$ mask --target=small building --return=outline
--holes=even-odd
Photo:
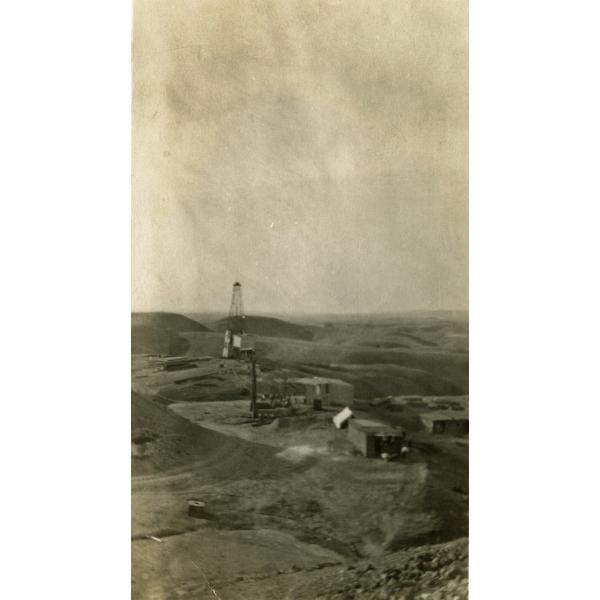
[[[348,407],[346,407],[334,416],[332,420],[336,429],[340,429],[346,425],[347,425],[349,419],[352,418],[353,414],[352,410]]]
[[[435,434],[442,434],[444,433],[458,435],[467,434],[469,431],[469,421],[468,410],[452,408],[451,409],[425,412],[420,415],[421,420],[426,430]]]
[[[190,366],[194,366],[195,363],[193,358],[184,356],[172,356],[170,357],[161,357],[160,361],[164,370],[170,370],[181,369]]]
[[[231,358],[247,360],[251,357],[255,350],[255,337],[242,332],[237,333],[227,330],[224,337],[224,346],[222,352],[222,358]]]
[[[391,455],[399,454],[403,445],[406,435],[405,431],[400,428],[390,426],[378,421],[354,418],[348,421],[348,438],[357,449],[366,457],[376,457],[380,456],[384,453]]]
[[[255,336],[244,334],[240,337],[239,350],[241,359],[247,359],[251,357],[255,351],[256,340]],[[235,337],[238,336],[234,336],[234,345],[235,343]]]
[[[407,408],[412,411],[420,413],[437,412],[442,412],[449,410],[458,412],[463,411],[468,412],[469,399],[469,395],[458,395],[454,396],[396,396],[391,398],[389,409],[397,409]]]
[[[255,336],[250,335],[245,333],[241,333],[237,334],[232,334],[232,344],[233,348],[242,351],[247,351],[254,350],[256,340]]]
[[[301,394],[305,396],[307,404],[313,404],[313,399],[320,399],[323,404],[338,405],[352,405],[354,398],[354,386],[344,381],[337,379],[317,377],[305,377],[287,380],[294,388],[300,388]]]

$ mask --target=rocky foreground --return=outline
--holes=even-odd
[[[404,553],[400,553],[383,558],[380,563],[375,561],[348,566],[338,571],[336,575],[322,582],[321,592],[315,597],[319,600],[359,599],[364,600],[466,600],[468,596],[468,539],[464,538],[446,544],[423,546]]]

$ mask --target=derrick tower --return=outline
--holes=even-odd
[[[253,339],[245,334],[244,326],[245,320],[242,297],[242,290],[240,282],[235,282],[233,286],[232,296],[229,314],[227,321],[227,328],[225,332],[223,350],[222,354],[223,358],[248,358],[254,349]]]
[[[244,321],[245,317],[243,309],[242,294],[241,284],[239,282],[235,282],[233,286],[232,296],[228,320],[228,329],[234,334],[238,334],[242,335],[244,332]]]

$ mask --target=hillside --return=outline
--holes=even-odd
[[[311,594],[319,600],[342,600],[346,598],[370,600],[388,600],[396,598],[403,598],[407,600],[446,600],[468,600],[468,538],[461,538],[447,543],[421,546],[374,561],[370,560],[348,565],[344,568],[325,573],[306,584],[302,590],[306,595]]]
[[[203,325],[187,317],[178,314],[165,312],[148,312],[146,313],[132,313],[131,319],[132,349],[132,354],[168,354],[173,355],[184,354],[188,351],[190,343],[178,334],[185,332],[206,332],[211,331]]]
[[[210,331],[207,327],[189,318],[179,314],[166,312],[134,312],[132,315],[131,327],[136,327],[140,326],[158,329],[164,329],[178,332],[201,331]]]
[[[275,323],[280,329],[275,334],[260,336],[256,341],[257,360],[264,372],[272,372],[274,377],[311,375],[338,378],[355,385],[355,394],[357,398],[369,399],[389,395],[413,394],[432,395],[460,395],[468,393],[469,363],[469,346],[468,321],[429,317],[417,318],[411,315],[381,324],[366,322],[338,322],[322,327],[297,325],[276,319],[259,318],[262,322]],[[190,332],[181,334],[190,344],[188,354],[196,356],[204,355],[219,356],[222,345],[222,332]],[[280,337],[286,330],[281,323],[297,328],[312,339]],[[199,398],[213,399],[208,389],[197,388]],[[213,326],[225,328],[224,320]],[[298,335],[296,330],[287,336]],[[254,325],[254,317],[249,324]]]
[[[167,329],[156,328],[140,325],[133,325],[131,331],[131,350],[132,354],[157,354],[178,355],[185,354],[188,350],[190,345],[188,341],[182,337],[177,332]]]
[[[141,430],[153,433],[156,439],[152,453],[143,460],[132,458],[132,475],[156,473],[193,462],[201,462],[206,476],[210,475],[216,478],[228,478],[234,475],[247,478],[262,477],[272,477],[288,471],[282,464],[274,459],[275,452],[271,448],[241,440],[202,428],[175,414],[162,404],[132,392],[131,397],[131,423],[132,435]]]
[[[356,397],[365,399],[402,394],[451,395],[468,394],[469,358],[469,335],[468,320],[426,316],[422,318],[410,315],[384,321],[337,322],[324,326],[301,325],[273,317],[251,316],[246,318],[246,330],[258,336],[256,343],[257,360],[262,368],[292,377],[311,375],[339,378],[355,385]],[[137,313],[132,316],[132,353],[137,354],[160,354],[220,357],[227,319],[209,322],[212,330],[185,316],[168,313]],[[218,399],[217,389],[199,386],[192,388],[197,399]]]
[[[313,340],[313,332],[312,328],[292,323],[279,319],[271,317],[253,316],[247,316],[245,319],[245,329],[246,333],[262,336],[271,337],[277,337],[304,340]],[[211,328],[216,331],[224,331],[227,327],[227,318],[216,321]]]

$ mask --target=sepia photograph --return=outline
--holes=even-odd
[[[597,342],[600,338],[598,265],[600,92],[597,76],[599,7],[590,2],[407,0],[106,0],[100,3],[37,0],[0,4],[1,107],[2,387],[2,598],[97,600],[556,600],[595,597],[599,537]]]
[[[180,0],[134,0],[132,33],[131,594],[134,600],[216,599],[225,600],[465,600],[468,596],[469,501],[468,8],[467,0]]]

